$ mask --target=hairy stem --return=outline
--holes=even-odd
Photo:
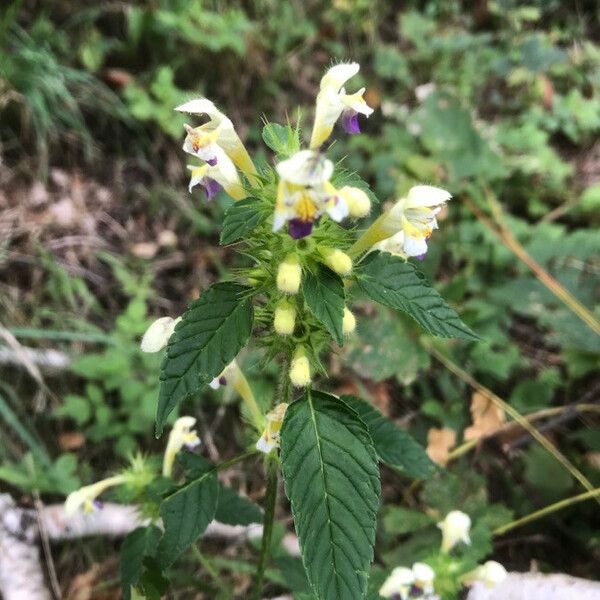
[[[260,555],[258,564],[255,584],[254,597],[255,600],[260,600],[262,596],[263,580],[269,557],[271,548],[277,495],[279,463],[275,455],[269,454],[266,459],[267,486],[263,527],[263,532]]]
[[[600,496],[600,487],[586,492],[560,501],[533,512],[525,516],[510,522],[495,529],[492,533],[495,536],[499,536],[524,525],[582,501]]]

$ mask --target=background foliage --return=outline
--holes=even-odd
[[[175,315],[233,263],[230,251],[217,245],[228,198],[209,204],[186,193],[180,147],[184,119],[171,108],[191,96],[208,95],[230,116],[250,148],[262,148],[260,114],[283,123],[300,104],[307,123],[320,76],[334,58],[360,61],[369,103],[379,109],[364,126],[367,134],[336,142],[332,153],[366,177],[380,202],[390,201],[419,181],[444,186],[455,195],[421,267],[483,342],[431,343],[410,321],[364,302],[357,305],[359,333],[329,360],[327,390],[369,397],[385,413],[444,455],[435,432],[451,430],[459,447],[472,420],[473,388],[435,358],[438,351],[522,413],[547,415],[537,426],[596,486],[600,483],[598,417],[577,407],[598,403],[600,338],[564,304],[489,226],[501,224],[539,265],[599,318],[600,124],[600,54],[597,6],[554,1],[416,2],[395,3],[342,0],[319,2],[160,0],[136,3],[91,3],[20,1],[5,4],[0,19],[0,149],[2,156],[0,206],[0,332],[6,346],[56,350],[73,359],[67,369],[41,370],[22,358],[0,365],[1,486],[25,497],[38,490],[46,501],[60,501],[65,493],[112,471],[137,447],[150,454],[161,451],[152,434],[157,395],[158,359],[138,351],[138,340],[154,315]],[[581,491],[573,477],[518,427],[506,427],[420,486],[412,486],[393,470],[384,472],[376,564],[379,569],[423,558],[440,537],[433,523],[449,509],[460,507],[482,523],[472,545],[473,561],[492,549],[490,530],[515,516]],[[493,555],[510,568],[556,570],[592,577],[600,554],[597,506],[592,501],[498,540]],[[202,421],[200,434],[210,458],[227,457],[250,441],[231,398],[208,391],[185,407]],[[246,567],[255,550],[250,546],[230,555],[179,566],[172,579],[180,593],[195,591],[226,598],[247,585]],[[106,556],[101,541],[61,548],[56,558],[63,585]],[[299,564],[279,552],[269,576],[274,593],[290,585],[299,594],[307,588]],[[257,369],[259,351],[242,358],[258,397],[268,403],[277,373]],[[234,471],[234,483],[256,500],[263,496],[259,465],[252,471]],[[226,577],[197,577],[208,568]]]

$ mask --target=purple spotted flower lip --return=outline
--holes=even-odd
[[[296,240],[306,237],[312,233],[313,223],[310,221],[304,221],[300,219],[295,218],[290,220],[288,224],[288,231],[291,237]]]
[[[207,200],[211,200],[223,189],[221,185],[215,180],[209,177],[205,177],[202,183],[205,189]]]
[[[216,157],[209,159],[206,162],[212,167],[216,166],[218,161]]]
[[[360,130],[358,118],[358,113],[352,110],[348,110],[343,113],[342,118],[342,124],[345,131],[350,135],[359,134]]]
[[[419,261],[423,261],[426,256],[426,253],[422,253],[424,254],[417,255],[416,257]]]
[[[95,509],[100,510],[102,509],[104,505],[102,501],[98,499],[94,499],[92,503]]]
[[[221,386],[225,386],[227,384],[227,380],[224,376],[220,376],[222,377],[219,377],[219,383]]]

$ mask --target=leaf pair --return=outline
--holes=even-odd
[[[281,433],[281,459],[286,493],[291,502],[295,525],[301,545],[303,560],[308,577],[317,597],[323,600],[359,600],[365,597],[372,558],[380,491],[378,457],[413,476],[426,477],[436,470],[423,450],[410,436],[385,419],[378,411],[362,400],[347,396],[340,399],[327,394],[308,390],[303,397],[291,404],[287,411]]]

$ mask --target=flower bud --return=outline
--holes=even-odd
[[[449,513],[444,520],[436,524],[442,530],[442,543],[441,548],[443,552],[448,552],[461,541],[466,544],[471,544],[469,534],[471,524],[471,520],[468,515],[461,511],[456,510]]]
[[[290,254],[279,266],[277,274],[277,288],[282,292],[289,294],[295,294],[298,292],[300,285],[302,272],[301,267],[296,256]]]
[[[347,335],[353,333],[356,327],[356,321],[355,317],[351,311],[346,307],[344,309],[343,321],[342,325],[343,329],[343,333]]]
[[[365,217],[369,214],[371,207],[371,201],[365,192],[359,188],[348,186],[344,186],[338,192],[345,202],[348,207],[349,215],[354,218],[360,218]]]
[[[348,275],[352,269],[352,260],[347,254],[338,249],[324,248],[319,249],[319,250],[324,260],[325,264],[338,274],[341,275]]]
[[[277,306],[274,313],[274,327],[276,332],[280,335],[291,335],[293,332],[295,327],[296,311],[294,307],[289,303],[283,299]]]
[[[291,363],[290,372],[290,379],[293,385],[299,387],[306,387],[311,381],[310,365],[303,348],[299,347],[295,352]]]

